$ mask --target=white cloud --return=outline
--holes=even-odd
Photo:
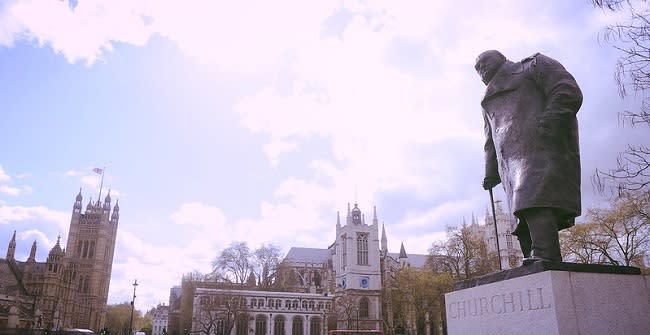
[[[83,175],[80,180],[83,185],[89,186],[93,188],[99,189],[100,184],[101,180],[101,177],[94,175]]]
[[[297,149],[298,145],[296,142],[278,140],[264,145],[264,150],[272,166],[277,166],[279,161],[279,157],[283,154],[291,152]]]
[[[0,22],[4,22],[0,42],[11,46],[14,39],[21,38],[36,41],[40,46],[49,45],[56,53],[62,53],[71,63],[83,59],[90,65],[101,56],[102,52],[112,51],[114,43],[120,42],[144,46],[151,34],[150,30],[145,24],[143,8],[145,1],[129,0],[79,1],[73,11],[69,6],[68,1],[48,1],[26,0],[24,1],[12,1],[4,6],[4,12],[0,14]]]
[[[0,182],[6,182],[11,181],[11,177],[5,172],[1,164],[0,166]]]
[[[43,232],[39,230],[35,229],[28,229],[30,230],[23,231],[17,234],[17,237],[21,240],[25,241],[40,240],[48,250],[55,245],[56,241],[51,239]],[[38,246],[38,241],[37,244]]]
[[[20,194],[21,192],[22,191],[18,188],[8,186],[4,185],[0,185],[0,193],[3,193],[12,196],[16,196]]]
[[[180,225],[194,225],[206,227],[213,227],[217,229],[223,228],[227,222],[226,218],[220,209],[216,207],[203,204],[199,202],[188,203],[182,204],[178,210],[171,214],[171,219],[173,223]]]
[[[75,170],[67,170],[64,175],[67,177],[75,177],[83,175],[83,172]]]
[[[67,232],[70,218],[69,213],[54,210],[41,206],[30,207],[18,206],[10,206],[2,205],[0,208],[0,224],[5,224],[26,221],[44,221],[54,223],[62,233]]]
[[[28,194],[32,192],[32,188],[30,186],[24,185],[23,185],[19,187],[13,187],[5,185],[0,185],[0,193],[3,193],[12,196],[17,196],[23,194]]]

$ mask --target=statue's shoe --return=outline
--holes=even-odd
[[[542,261],[549,262],[561,262],[561,260],[555,260],[547,258],[535,256],[531,256],[533,257],[524,258],[523,261],[523,265],[526,266],[532,264],[536,262]]]

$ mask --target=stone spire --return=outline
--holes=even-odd
[[[37,247],[37,243],[35,239],[34,241],[31,248],[30,255],[27,261],[35,261],[36,251]]]
[[[404,259],[408,258],[406,253],[405,250],[403,242],[401,244],[399,256],[399,259]]]
[[[388,252],[387,247],[387,238],[385,230],[385,226],[382,222],[382,230],[381,243],[381,247],[382,255],[386,256]]]
[[[337,221],[336,228],[339,229],[341,228],[340,219],[340,213],[341,212],[337,211]]]
[[[6,258],[8,260],[13,260],[15,255],[16,243],[16,231],[14,230],[12,238],[8,246]]]

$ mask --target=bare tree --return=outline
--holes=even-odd
[[[627,192],[611,200],[610,208],[596,208],[587,210],[587,223],[577,225],[561,233],[563,254],[570,260],[589,263],[604,263],[618,265],[646,267],[645,259],[650,249],[650,192]]]
[[[621,55],[616,65],[615,76],[620,96],[625,98],[631,90],[636,95],[643,96],[640,111],[626,111],[618,115],[623,122],[631,126],[642,125],[650,127],[650,97],[646,96],[650,88],[650,3],[645,0],[590,0],[594,6],[603,9],[613,11],[629,10],[630,17],[628,22],[607,27],[600,36],[601,42],[612,43],[614,48],[620,51]],[[643,145],[631,145],[618,156],[616,168],[604,171],[597,169],[593,177],[592,181],[599,191],[604,192],[612,189],[615,195],[626,191],[645,190],[650,186],[650,147]]]
[[[342,329],[353,329],[358,328],[359,316],[358,317],[359,309],[359,302],[357,298],[348,295],[336,296],[333,303],[334,309],[333,311],[338,321],[339,325],[344,324]]]
[[[206,276],[197,271],[187,273],[182,276],[181,286],[180,309],[180,325],[179,329],[183,335],[186,335],[192,326],[192,314],[194,299],[194,295],[197,285],[201,282],[205,280]]]
[[[563,260],[580,263],[592,263],[599,264],[606,263],[606,259],[601,251],[602,247],[596,244],[595,238],[598,228],[597,224],[591,223],[581,223],[583,224],[578,224],[571,228],[563,230],[559,233],[560,237],[560,243]]]
[[[424,268],[418,269],[408,267],[398,271],[392,283],[390,302],[393,308],[394,318],[400,326],[413,332],[417,330],[417,334],[438,334],[445,328],[444,321],[444,312],[445,308],[444,299],[444,293],[451,291],[453,281],[452,276],[449,272],[435,273],[429,269]],[[433,325],[433,329],[426,330]]]
[[[650,248],[650,192],[642,192],[640,193],[625,193],[615,199],[610,209],[597,209],[589,210],[587,215],[589,220],[599,227],[595,237],[596,243],[600,247],[603,254],[611,264],[644,266],[644,259]]]
[[[131,311],[131,306],[129,302],[123,302],[125,303],[108,305],[106,309],[106,321],[105,325],[109,330],[111,334],[118,335],[128,335],[129,331]],[[138,325],[140,324],[142,318],[140,310],[135,310],[133,320],[133,325]],[[141,329],[137,326],[132,328],[135,329]]]
[[[232,242],[230,246],[224,249],[212,263],[213,268],[215,273],[222,273],[228,281],[239,284],[245,284],[251,272],[254,268],[251,251],[246,242]]]
[[[207,335],[226,335],[230,334],[237,321],[245,319],[248,322],[248,311],[246,299],[235,291],[229,290],[220,290],[215,294],[205,295],[200,297],[198,308],[194,316],[195,326],[194,331]]]
[[[258,268],[257,273],[261,287],[269,287],[273,285],[281,260],[280,249],[272,244],[267,246],[263,245],[254,251],[254,257]]]
[[[441,242],[434,242],[429,250],[429,254],[428,265],[437,271],[449,271],[457,278],[471,278],[476,276],[485,274],[496,269],[496,260],[494,255],[488,255],[486,242],[469,226],[464,223],[461,227],[451,226],[447,228],[447,241]]]

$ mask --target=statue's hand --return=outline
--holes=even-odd
[[[485,190],[487,190],[491,189],[497,185],[501,183],[500,177],[498,176],[488,176],[484,178],[482,185]]]

